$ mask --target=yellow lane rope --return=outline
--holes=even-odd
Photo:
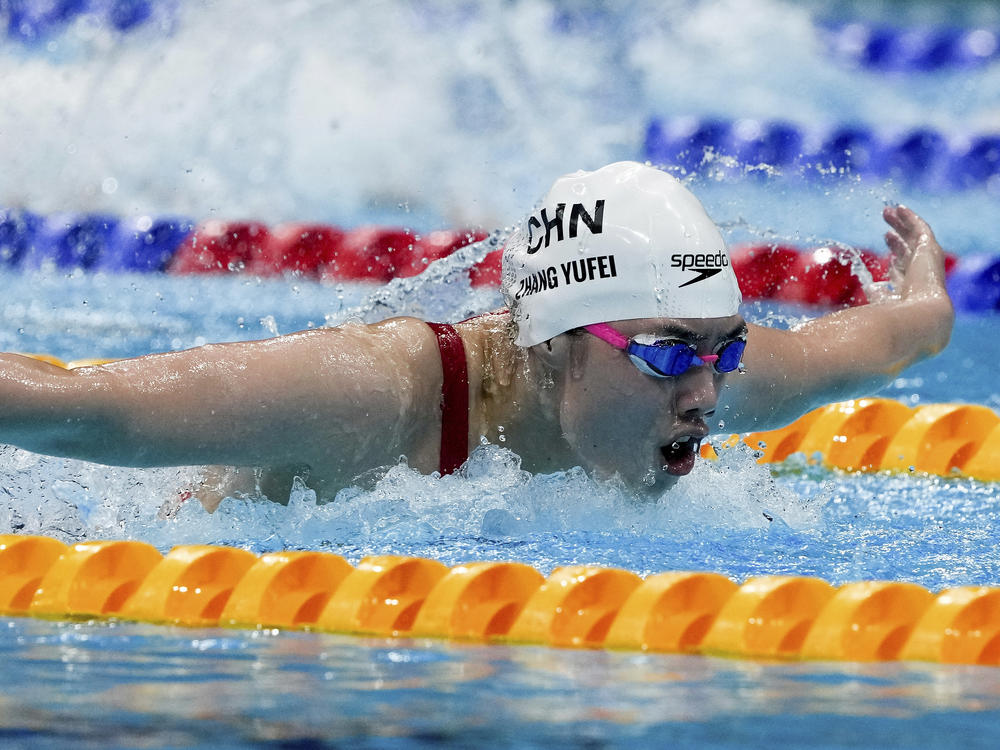
[[[435,560],[403,556],[367,556],[355,568],[337,554],[297,550],[256,556],[243,549],[204,545],[177,546],[164,557],[150,544],[133,541],[98,541],[67,545],[49,537],[0,535],[0,614],[57,618],[106,618],[194,626],[305,629],[335,633],[534,644],[574,648],[596,648],[727,655],[737,657],[866,661],[905,660],[1000,665],[1000,587],[957,587],[935,594],[913,583],[865,581],[835,587],[815,577],[755,576],[739,585],[720,574],[702,572],[665,572],[642,579],[629,571],[591,566],[558,567],[547,579],[531,566],[513,562],[474,562],[449,568]]]

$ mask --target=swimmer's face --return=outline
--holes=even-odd
[[[569,355],[561,376],[560,420],[564,435],[584,466],[601,476],[619,475],[628,485],[657,494],[674,485],[679,477],[693,470],[699,442],[709,434],[720,391],[728,375],[719,373],[711,366],[692,366],[682,375],[662,379],[641,373],[623,352],[593,335],[573,335]],[[646,333],[694,345],[699,355],[712,355],[725,343],[746,334],[746,324],[740,315],[723,318],[699,319],[644,319],[612,322],[612,326],[628,337]]]

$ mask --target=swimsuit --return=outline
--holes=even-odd
[[[468,457],[469,402],[467,365],[463,342],[455,328],[449,324],[427,323],[436,336],[440,354],[443,374],[441,400],[441,433],[439,471],[441,475],[454,473]]]

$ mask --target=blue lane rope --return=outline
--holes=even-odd
[[[1000,31],[989,28],[962,28],[951,26],[898,27],[890,25],[852,21],[818,24],[818,30],[832,56],[853,66],[874,71],[922,73],[949,69],[968,70],[989,64],[1000,56]]]
[[[762,120],[680,117],[667,119],[655,117],[648,120],[642,151],[643,157],[658,165],[679,167],[691,173],[718,167],[718,163],[706,158],[708,152],[734,158],[752,173],[756,165],[767,165],[782,170],[799,170],[805,179],[822,180],[837,179],[846,172],[870,179],[894,179],[929,191],[942,192],[985,187],[1000,190],[1000,132],[949,136],[928,128],[917,128],[896,134],[884,133],[860,124],[841,124],[828,129],[808,128],[783,120]]]
[[[0,270],[34,270],[51,263],[60,269],[78,269],[98,271],[150,272],[163,271],[184,240],[196,227],[192,220],[176,216],[143,217],[130,221],[106,214],[70,213],[41,216],[25,209],[0,209]]]
[[[1000,58],[1000,30],[979,26],[934,25],[908,26],[851,19],[846,21],[817,20],[816,29],[831,56],[852,66],[873,71],[931,72],[948,69],[971,69],[984,66]],[[175,15],[177,0],[0,0],[0,22],[6,25],[8,38],[31,44],[46,39],[63,31],[80,17],[89,16],[97,23],[119,32],[129,32],[147,25],[152,21],[169,19]],[[590,8],[554,8],[549,26],[555,34],[605,33],[616,24],[616,16],[612,11]],[[432,21],[460,24],[476,13],[467,7],[461,12],[428,14]]]
[[[129,32],[156,20],[165,21],[174,16],[177,0],[0,0],[0,22],[6,24],[8,38],[30,44],[43,41],[63,31],[81,17],[90,17],[99,25],[121,32]]]
[[[874,71],[922,73],[950,69],[968,70],[986,65],[1000,57],[1000,29],[946,25],[901,26],[860,20],[836,21],[818,20],[816,28],[831,57],[854,67]],[[90,17],[97,23],[119,32],[130,32],[158,19],[168,21],[175,15],[177,0],[0,0],[0,22],[6,25],[8,38],[30,44],[47,39],[63,31],[80,17]],[[604,9],[554,8],[549,26],[555,34],[576,34],[605,33],[617,23],[615,13]],[[430,21],[460,24],[475,14],[475,9],[465,9],[461,12],[428,14]]]

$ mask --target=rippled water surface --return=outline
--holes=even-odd
[[[19,686],[0,699],[0,740],[10,747],[248,747],[602,747],[669,746],[766,747],[989,747],[1000,713],[1000,678],[995,669],[901,664],[859,665],[780,665],[693,657],[365,639],[309,634],[180,629],[137,625],[51,623],[12,619],[0,632],[0,677]]]

